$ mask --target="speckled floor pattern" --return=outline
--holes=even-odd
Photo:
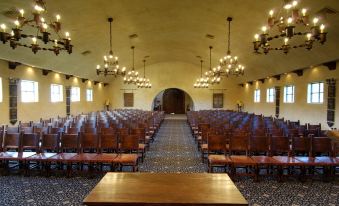
[[[158,132],[154,142],[152,143],[150,151],[147,152],[146,157],[143,164],[139,167],[139,171],[146,172],[179,173],[193,173],[206,172],[207,168],[206,164],[202,163],[200,154],[195,143],[190,131],[190,129],[185,120],[181,119],[167,119],[162,125]]]
[[[82,201],[90,191],[102,178],[103,174],[99,174],[92,178],[85,176],[79,176],[68,178],[60,175],[47,178],[40,175],[33,175],[29,177],[25,177],[21,175],[12,174],[8,176],[0,176],[0,205],[39,205],[43,206],[56,205],[82,205]],[[311,205],[316,206],[321,205],[328,205],[332,206],[339,205],[339,181],[333,181],[329,183],[325,183],[320,181],[309,181],[302,183],[296,180],[288,180],[283,183],[278,183],[276,180],[267,178],[258,183],[254,183],[252,179],[248,178],[242,178],[235,183],[250,205],[256,206],[265,205],[271,206],[272,205]],[[192,137],[187,123],[183,120],[179,120],[171,119],[164,122],[159,131],[155,140],[151,145],[150,149],[147,153],[144,163],[140,164],[140,172],[178,172],[183,173],[206,172],[207,169],[206,164],[201,163],[200,155],[196,148],[196,145]]]

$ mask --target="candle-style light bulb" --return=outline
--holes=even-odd
[[[287,45],[288,43],[288,38],[285,38],[284,40],[284,44]]]
[[[302,11],[302,15],[305,16],[306,16],[307,10],[308,9],[303,8]]]
[[[259,35],[257,34],[254,35],[255,41],[259,41]]]
[[[45,21],[45,20],[42,16],[40,19],[43,24]]]
[[[296,7],[298,3],[299,2],[295,0],[295,1],[292,2],[292,6],[295,7]]]
[[[7,31],[6,30],[6,25],[5,24],[1,24],[0,26],[3,32]]]
[[[313,20],[314,27],[315,25],[316,27],[317,22],[318,24],[319,19],[315,17]]]
[[[320,29],[320,33],[324,33],[325,25],[323,24],[321,24]]]
[[[310,41],[312,36],[312,34],[311,33],[307,33],[307,35],[306,36],[308,41]]]
[[[270,17],[273,17],[274,13],[273,9],[272,11],[271,9],[269,12]]]
[[[37,43],[37,39],[38,38],[34,37],[32,39],[33,44],[36,44]]]
[[[54,43],[55,47],[59,46],[58,45],[58,40],[56,39],[55,38]]]
[[[17,28],[21,25],[20,24],[18,20],[15,20],[14,23],[15,24]]]
[[[21,17],[24,17],[24,11],[25,10],[21,9],[19,11],[21,15]]]
[[[263,25],[262,30],[265,34],[267,30],[267,28],[268,27],[264,26]]]
[[[293,21],[293,20],[290,16],[287,20],[287,24],[290,25]]]
[[[45,23],[43,23],[43,28],[46,30],[48,27],[49,26]]]
[[[100,65],[96,65],[98,66],[95,68],[99,70],[100,69]]]
[[[59,22],[61,18],[59,14],[57,14],[56,17],[56,21]]]
[[[292,5],[291,4],[287,4],[283,7],[287,10],[291,9]]]

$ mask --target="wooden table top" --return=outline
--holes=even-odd
[[[197,206],[218,205],[249,205],[227,174],[212,174],[208,173],[190,174],[164,173],[107,173],[103,178],[84,200],[85,205],[193,205]]]

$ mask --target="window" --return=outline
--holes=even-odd
[[[292,85],[288,85],[284,87],[284,103],[294,103],[294,99],[295,87]]]
[[[86,101],[91,102],[93,101],[93,90],[91,89],[87,89],[86,92]]]
[[[273,88],[268,88],[267,91],[266,98],[266,102],[269,103],[273,103],[274,102],[275,94],[275,89]]]
[[[4,101],[3,100],[3,96],[2,87],[2,79],[0,76],[0,102]]]
[[[260,90],[258,89],[257,88],[254,92],[254,102],[258,103],[259,101],[260,103]]]
[[[72,87],[71,90],[71,101],[74,102],[79,102],[80,100],[80,88],[78,87]]]
[[[21,101],[24,102],[38,102],[38,82],[25,80],[21,80]]]
[[[55,84],[51,84],[51,102],[62,102],[63,100],[63,86],[61,85]]]
[[[323,103],[324,91],[324,83],[322,82],[315,82],[313,83],[309,83],[308,85],[307,102],[308,103]]]

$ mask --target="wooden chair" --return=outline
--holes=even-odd
[[[48,159],[49,163],[51,164],[55,163],[59,165],[59,169],[64,167],[62,166],[66,164],[67,168],[67,175],[68,177],[71,173],[72,162],[72,158],[76,156],[78,154],[79,150],[79,138],[78,134],[63,134],[60,141],[59,153],[49,158]]]
[[[121,140],[120,151],[123,153],[130,153],[128,154],[121,154],[118,160],[120,165],[121,165],[121,169],[125,166],[132,166],[133,171],[137,171],[137,167],[139,155],[139,141],[138,136],[134,135],[123,135],[122,137],[121,135]],[[143,156],[143,154],[141,154],[141,159]]]
[[[216,167],[224,167],[226,171],[226,166],[230,165],[231,161],[229,157],[226,156],[226,140],[224,136],[225,135],[217,134],[212,134],[208,136],[208,172],[213,172],[213,168]]]
[[[276,163],[274,159],[273,158],[269,156],[269,137],[265,136],[251,136],[250,139],[250,151],[251,157],[256,163],[256,173],[255,180],[257,181],[259,180],[260,172],[261,169],[266,169],[266,174],[270,173],[269,172],[270,167]]]
[[[39,153],[36,154],[30,157],[26,158],[26,174],[28,175],[30,170],[30,166],[31,162],[34,162],[41,163],[37,166],[41,165],[41,169],[45,168],[47,177],[49,175],[50,171],[51,163],[54,162],[50,160],[50,158],[58,154],[59,150],[59,135],[57,134],[44,134],[42,137],[41,145]]]
[[[270,152],[273,157],[272,157],[276,162],[277,167],[278,165],[278,181],[282,181],[284,169],[288,169],[288,175],[292,174],[291,173],[291,169],[293,169],[293,167],[300,166],[302,165],[302,162],[297,159],[293,156],[291,154],[290,139],[286,137],[282,136],[275,136],[270,138]]]
[[[120,161],[118,161],[119,157],[119,147],[117,134],[113,133],[105,133],[100,135],[99,142],[99,154],[95,157],[95,161],[100,165],[101,171],[103,166],[101,165],[109,163],[111,167],[111,171],[112,171],[116,168],[116,164]]]
[[[255,170],[256,162],[249,156],[249,137],[248,135],[244,135],[239,133],[241,135],[235,135],[233,134],[230,139],[229,148],[230,156],[232,163],[232,176],[234,176],[238,175],[236,169],[239,167],[245,167],[246,171],[246,173],[242,175],[248,175],[255,176],[256,174],[254,168]],[[253,170],[252,173],[248,173],[248,168]]]
[[[68,127],[65,133],[68,134],[74,134],[78,135],[79,133],[79,129],[76,127]]]

